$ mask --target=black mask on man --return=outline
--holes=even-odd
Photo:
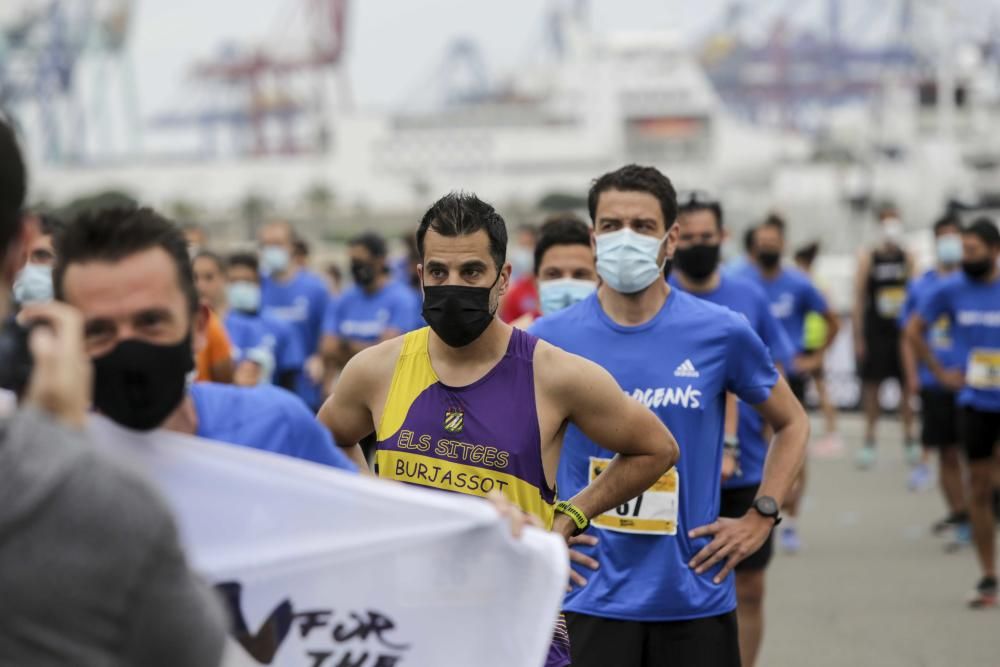
[[[375,266],[371,263],[359,261],[351,261],[351,271],[354,282],[363,287],[367,287],[373,284],[377,276]]]
[[[99,411],[114,421],[132,430],[147,431],[156,428],[174,411],[184,398],[188,373],[194,368],[191,335],[175,345],[160,345],[134,339],[123,340],[108,353],[93,360],[94,368],[94,404]]]
[[[674,255],[674,261],[679,269],[687,276],[696,281],[704,280],[715,271],[718,266],[720,257],[720,245],[699,244],[684,248],[677,248]]]
[[[988,257],[981,260],[973,261],[962,261],[962,267],[963,271],[970,279],[980,281],[989,275],[994,265],[994,261]]]
[[[762,250],[757,253],[757,261],[766,269],[772,269],[778,266],[781,260],[781,253],[775,250]]]
[[[423,317],[434,332],[448,345],[456,348],[465,346],[476,340],[491,323],[495,315],[495,309],[490,309],[490,294],[499,279],[499,274],[491,287],[478,287],[459,285],[424,286]]]

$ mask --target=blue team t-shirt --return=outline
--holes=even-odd
[[[958,394],[958,403],[981,411],[1000,412],[1000,280],[987,283],[971,280],[963,272],[942,281],[919,305],[917,310],[925,322],[934,323],[943,315],[951,324],[954,360],[966,375],[966,384]]]
[[[322,328],[325,334],[367,343],[376,343],[388,328],[403,333],[411,331],[415,320],[413,299],[404,286],[395,282],[390,282],[377,292],[370,294],[357,286],[350,287],[337,301],[331,301],[327,308]]]
[[[260,313],[254,314],[230,310],[223,321],[230,338],[236,361],[245,358],[248,351],[255,348],[264,348],[270,352],[275,362],[275,370],[279,373],[302,370],[305,359],[299,338],[288,323]]]
[[[261,285],[261,296],[262,312],[266,315],[283,321],[291,325],[299,340],[305,358],[317,353],[326,309],[330,297],[326,284],[322,278],[308,271],[300,270],[286,283],[280,283],[270,278],[263,278]],[[320,396],[319,388],[310,381],[303,372],[297,381],[296,392],[307,404],[314,407],[318,404]]]
[[[790,369],[797,351],[784,329],[771,313],[767,296],[757,285],[740,277],[722,274],[717,288],[710,292],[692,295],[725,307],[743,316],[768,348],[773,359]],[[759,484],[762,479],[764,464],[769,444],[763,437],[764,423],[763,418],[753,407],[739,400],[738,438],[740,443],[739,461],[741,476],[734,476],[722,483],[722,489],[742,488]],[[678,289],[683,289],[672,276],[669,284]]]
[[[747,264],[739,271],[738,275],[759,285],[764,291],[768,298],[773,316],[781,323],[790,339],[799,351],[804,350],[804,323],[806,315],[810,312],[826,313],[829,309],[826,299],[812,283],[806,275],[796,269],[783,268],[774,279],[767,279],[755,265]]]
[[[342,469],[356,472],[356,466],[334,443],[330,434],[294,395],[281,388],[265,385],[254,387],[242,387],[210,383],[198,383],[191,386],[190,391],[198,417],[197,435],[201,437],[281,454]]]
[[[918,278],[912,280],[908,286],[905,300],[899,316],[899,323],[901,330],[913,314],[917,312],[926,298],[941,284],[953,275],[942,275],[932,268]],[[925,339],[934,355],[945,368],[958,368],[962,365],[955,359],[949,319],[946,315],[941,315],[928,329]],[[920,362],[918,366],[918,374],[921,387],[934,390],[943,389],[937,379],[926,365]]]
[[[688,530],[713,522],[718,518],[726,390],[755,405],[766,400],[779,377],[765,346],[740,314],[673,289],[659,313],[647,323],[633,327],[617,324],[604,313],[596,294],[566,309],[535,321],[530,332],[569,352],[588,358],[608,370],[627,394],[644,403],[668,426],[680,444],[681,456],[675,473],[667,473],[650,491],[658,490],[660,511],[672,512],[673,522],[655,521],[661,533],[622,532],[600,527],[603,517],[594,518],[589,532],[601,539],[597,547],[581,549],[602,563],[599,571],[579,570],[590,582],[566,595],[565,610],[608,618],[638,621],[673,621],[721,615],[731,611],[737,606],[732,575],[717,586],[712,580],[721,568],[721,564],[700,576],[688,567],[689,560],[709,542],[708,538],[689,539]],[[557,478],[560,498],[569,498],[579,492],[600,470],[594,466],[614,455],[588,439],[573,424],[567,428]],[[642,495],[625,506],[626,513],[638,516]],[[612,524],[617,509],[605,514]]]

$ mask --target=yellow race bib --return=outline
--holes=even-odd
[[[679,477],[676,468],[672,468],[658,479],[649,489],[626,503],[593,518],[591,524],[602,529],[628,533],[656,535],[676,535],[679,503]],[[591,482],[611,463],[610,459],[591,457],[589,478]]]
[[[966,380],[967,384],[974,389],[989,390],[1000,389],[1000,349],[975,348],[970,351],[967,365]]]
[[[905,288],[897,286],[880,288],[876,295],[876,309],[879,315],[884,318],[896,318],[900,313],[904,304],[906,295]]]

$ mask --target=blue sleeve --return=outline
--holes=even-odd
[[[726,389],[735,394],[746,403],[756,405],[766,401],[779,377],[767,348],[761,339],[743,318],[733,317],[731,320],[730,333],[727,339]]]
[[[328,430],[317,421],[303,404],[296,402],[290,406],[289,420],[295,425],[292,430],[297,448],[296,456],[303,459],[351,472],[357,472],[357,467],[334,442]]]
[[[295,334],[291,327],[280,321],[276,323],[275,335],[277,348],[275,353],[277,366],[280,371],[297,371],[302,369],[306,358],[300,337]]]
[[[919,301],[916,311],[926,323],[932,323],[937,321],[943,315],[947,315],[951,320],[951,311],[949,282],[938,286],[927,293],[924,298]]]
[[[805,281],[804,288],[805,303],[806,307],[805,312],[816,312],[822,314],[829,312],[829,306],[826,299],[818,289],[811,283],[811,282]]]
[[[339,335],[339,312],[340,300],[333,298],[329,298],[324,315],[322,329],[323,335],[330,335],[335,336]]]
[[[410,294],[400,291],[394,300],[390,309],[390,316],[387,324],[389,328],[405,333],[411,330],[411,326],[414,320],[413,307],[413,300]]]

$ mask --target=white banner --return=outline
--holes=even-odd
[[[366,479],[287,457],[165,432],[138,434],[121,429],[104,418],[94,417],[90,429],[95,441],[118,459],[143,472],[162,490],[174,510],[191,563],[227,596],[237,625],[239,644],[229,651],[226,665],[301,667],[538,667],[542,666],[568,578],[566,549],[556,536],[532,529],[516,542],[491,506],[481,500]]]

